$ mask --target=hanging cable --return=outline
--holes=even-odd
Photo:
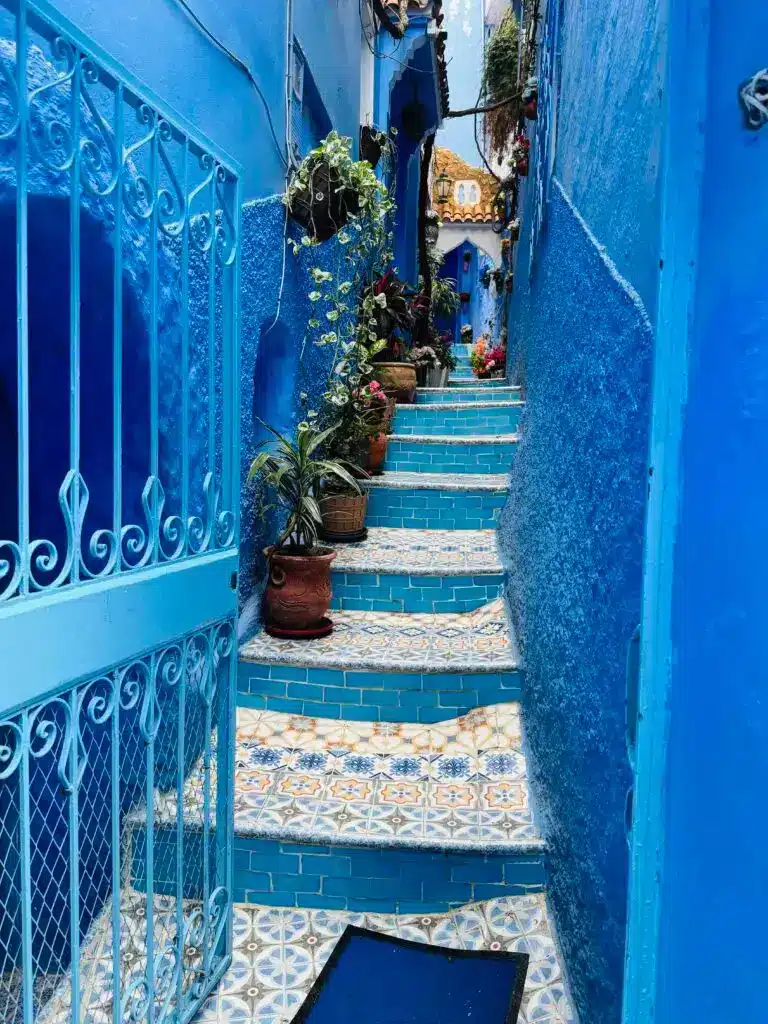
[[[268,102],[249,65],[225,45],[202,21],[185,0],[173,0],[177,5],[181,7],[187,16],[204,36],[240,70],[244,73],[259,97],[265,111],[271,135],[283,166],[287,172],[289,168],[289,162],[278,139]]]

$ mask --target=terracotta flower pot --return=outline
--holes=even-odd
[[[416,388],[416,373],[414,364],[405,362],[384,362],[375,364],[377,378],[387,394],[394,396],[396,402],[403,404],[409,404],[413,402]]]
[[[380,475],[383,471],[383,465],[386,455],[388,440],[386,433],[382,433],[377,436],[369,439],[369,450],[366,468],[369,474],[374,475]]]
[[[305,631],[322,628],[331,600],[330,569],[337,552],[327,548],[319,549],[319,554],[309,555],[290,554],[270,547],[264,551],[268,561],[268,580],[265,595],[265,605],[267,626],[273,625],[282,630]]]
[[[368,492],[364,491],[360,494],[330,494],[320,499],[320,509],[323,522],[323,533],[326,538],[342,541],[360,539],[360,535],[364,532],[368,498]]]

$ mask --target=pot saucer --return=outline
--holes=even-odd
[[[339,534],[328,532],[324,530],[319,531],[319,535],[323,540],[333,544],[340,543],[353,543],[363,541],[367,539],[368,533],[367,527],[364,527],[358,531]]]
[[[316,627],[305,629],[289,629],[270,624],[265,625],[265,632],[272,637],[283,639],[316,639],[329,635],[333,629],[333,623],[330,618],[324,617]]]

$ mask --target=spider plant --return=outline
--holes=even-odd
[[[249,484],[258,476],[274,493],[276,501],[266,508],[277,506],[286,509],[288,514],[285,526],[274,545],[276,549],[282,548],[293,554],[312,555],[317,547],[318,529],[322,522],[317,496],[324,480],[336,478],[359,494],[360,488],[355,478],[340,461],[320,457],[322,446],[336,429],[336,424],[322,431],[305,422],[298,425],[295,442],[284,436],[267,424],[261,423],[274,437],[276,441],[263,441],[259,447],[269,444],[274,448],[259,453],[252,462],[248,476]]]

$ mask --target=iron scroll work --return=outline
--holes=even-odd
[[[238,475],[230,434],[237,418],[236,359],[240,189],[238,166],[137,82],[42,0],[0,0],[0,205],[15,212],[16,258],[6,260],[7,288],[16,305],[0,323],[0,394],[8,395],[16,450],[7,467],[16,478],[0,502],[0,603],[236,547]],[[45,410],[46,437],[41,440],[41,410]]]
[[[745,120],[747,127],[753,130],[758,130],[768,123],[768,67],[759,71],[746,82],[742,84],[739,90],[739,96],[744,112]]]

